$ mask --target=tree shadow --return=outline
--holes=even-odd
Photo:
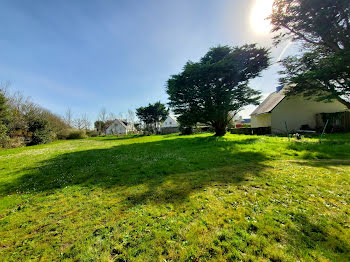
[[[121,136],[115,135],[106,135],[97,137],[101,140],[97,140],[98,141],[110,141],[121,140],[125,140],[129,139],[143,137],[147,135],[139,134],[136,134],[132,135],[119,135]],[[96,141],[96,139],[92,139],[94,140]]]
[[[301,166],[308,166],[320,168],[325,168],[331,170],[336,170],[336,171],[340,170],[344,170],[344,168],[349,168],[350,164],[350,160],[346,159],[321,159],[317,160],[300,160],[290,161],[296,163]]]
[[[321,144],[314,142],[296,142],[290,143],[287,147],[287,149],[297,151],[303,159],[308,160],[323,160],[339,159],[337,160],[344,159],[350,159],[350,143],[348,142],[338,143],[338,141],[326,141]]]
[[[320,222],[313,222],[304,214],[298,213],[296,214],[292,214],[292,220],[295,226],[288,229],[288,241],[293,248],[295,249],[295,253],[300,255],[302,257],[309,256],[314,259],[312,254],[314,250],[318,253],[322,253],[322,256],[332,259],[337,258],[337,261],[350,261],[350,248],[348,244],[344,241],[337,235],[332,234],[329,226],[321,225],[322,221]],[[300,254],[302,249],[303,254]]]
[[[185,139],[181,137],[152,142],[127,144],[104,149],[95,149],[83,151],[65,153],[54,158],[40,162],[34,167],[20,171],[23,175],[2,187],[0,191],[1,195],[10,194],[16,192],[45,192],[76,185],[93,188],[100,187],[109,189],[142,185],[145,191],[126,196],[128,203],[139,203],[147,201],[162,202],[169,202],[182,201],[192,192],[203,188],[212,183],[225,184],[234,184],[242,182],[249,175],[258,175],[266,167],[262,163],[266,158],[262,153],[245,151],[240,151],[240,144],[254,143],[256,139],[249,139],[237,141],[232,141],[216,137],[194,137]]]

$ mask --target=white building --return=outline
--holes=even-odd
[[[168,134],[175,133],[179,132],[179,124],[176,119],[176,117],[172,116],[169,115],[163,123],[161,123],[159,130],[162,134]]]
[[[278,87],[275,92],[271,93],[253,112],[251,115],[251,128],[266,127],[271,127],[271,133],[285,133],[287,128],[290,131],[297,131],[306,126],[312,129],[316,129],[316,115],[322,113],[332,113],[348,111],[347,102],[340,99],[335,99],[330,102],[323,102],[315,101],[313,98],[307,99],[300,95],[299,96],[287,97],[285,95],[285,88],[281,87]]]
[[[176,127],[180,126],[179,125],[175,117],[174,116],[170,116],[170,114],[162,124],[161,122],[160,128]]]
[[[106,129],[106,135],[123,134],[127,134],[135,130],[133,124],[127,122],[122,120],[116,119],[115,119],[111,125]]]

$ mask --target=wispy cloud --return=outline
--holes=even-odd
[[[276,61],[276,63],[280,62],[286,52],[292,44],[292,40],[289,40],[287,44],[283,49],[278,57]]]

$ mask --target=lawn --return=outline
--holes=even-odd
[[[23,260],[42,261],[226,261],[350,261],[350,134],[329,136],[320,145],[315,138],[297,142],[280,137],[228,135],[220,139],[209,134],[189,136],[100,137],[80,140],[62,141],[44,145],[0,151],[0,261],[19,261]]]

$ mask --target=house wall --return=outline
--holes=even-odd
[[[161,124],[161,128],[176,127],[178,127],[178,125],[177,121],[172,118],[169,115],[166,120]]]
[[[160,129],[160,133],[164,135],[168,134],[177,133],[179,132],[179,128],[177,127],[163,127]]]
[[[107,128],[106,133],[107,135],[118,134],[127,134],[127,131],[125,127],[123,126],[118,122],[114,122]]]
[[[273,110],[271,114],[271,123],[272,133],[286,133],[285,121],[287,123],[288,131],[293,132],[300,129],[301,125],[309,125],[310,128],[316,128],[316,114],[321,113],[328,113],[346,111],[347,107],[341,103],[339,101],[335,100],[329,103],[322,102],[318,102],[313,100],[308,100],[300,96],[290,98],[284,98]]]
[[[263,127],[267,127],[271,126],[271,114],[269,113],[265,113],[267,114],[256,115],[252,115],[251,118],[251,126],[252,128]]]

